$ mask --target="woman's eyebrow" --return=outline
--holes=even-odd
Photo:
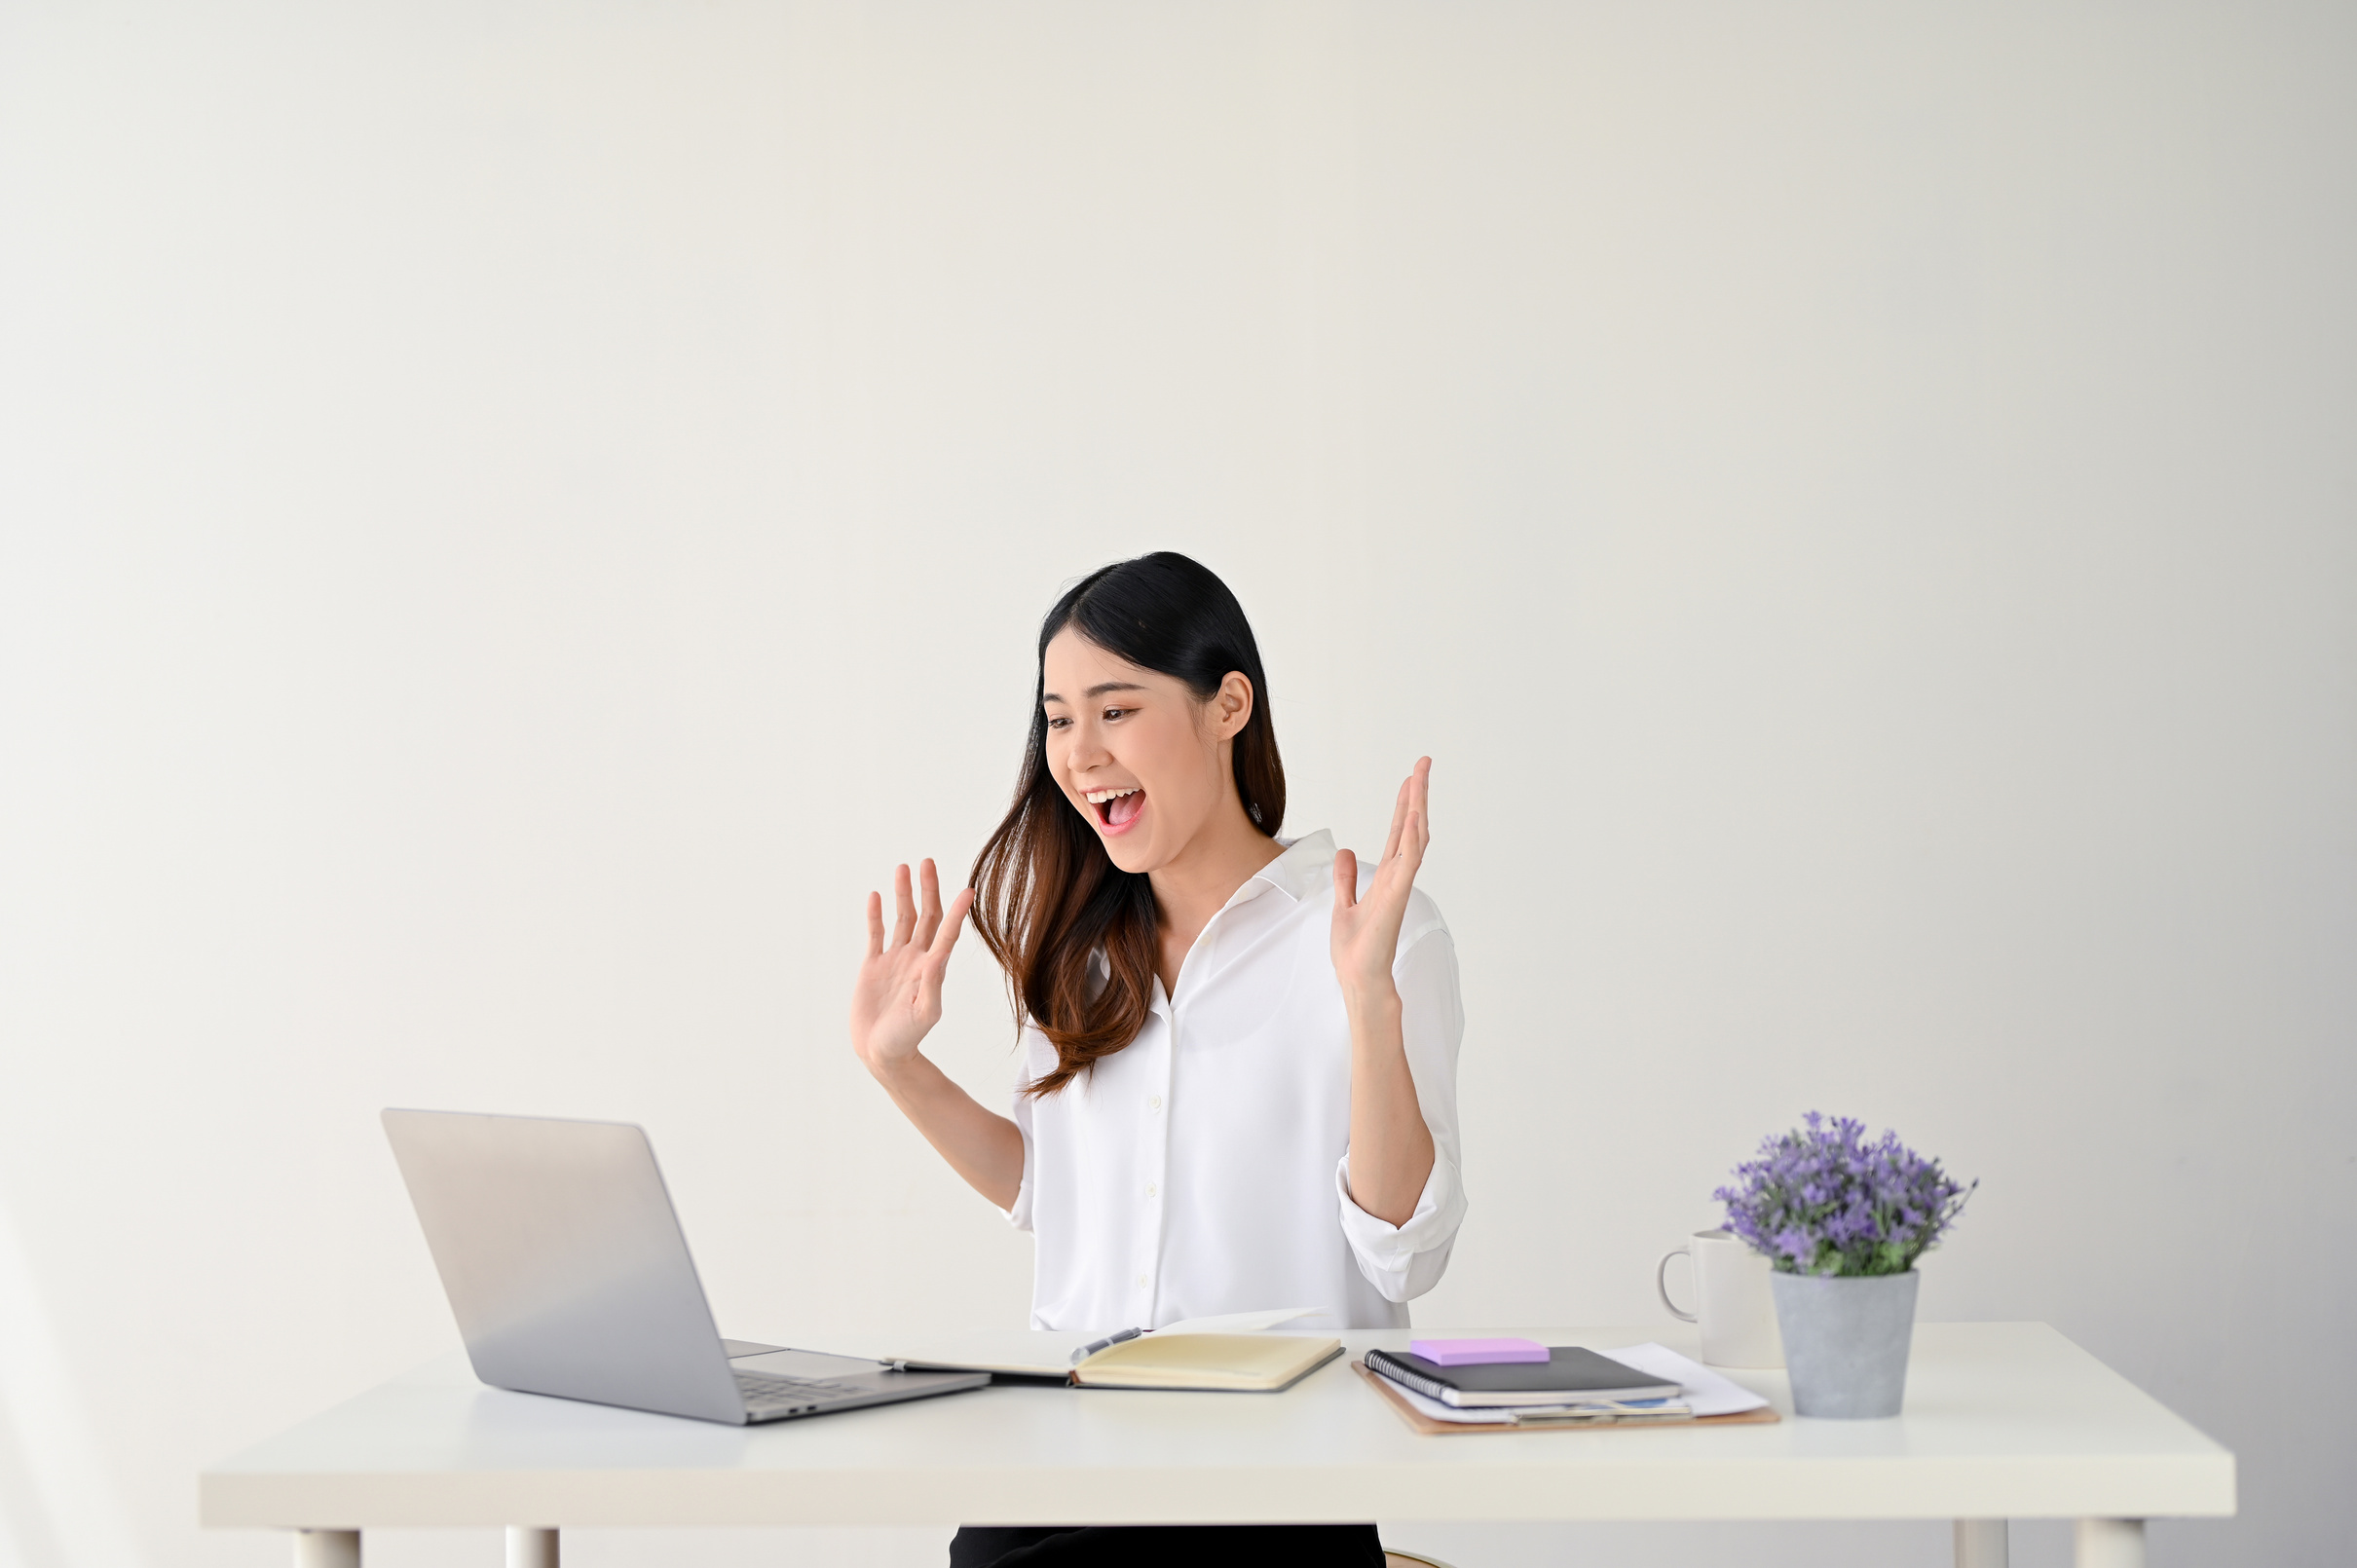
[[[1139,684],[1114,681],[1103,683],[1087,689],[1084,694],[1092,699],[1113,691],[1143,691],[1149,690]],[[1061,702],[1066,700],[1057,693],[1045,691],[1040,699],[1044,702]]]

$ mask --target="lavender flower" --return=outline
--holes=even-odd
[[[1806,1128],[1762,1140],[1758,1158],[1736,1167],[1737,1185],[1719,1188],[1712,1196],[1727,1207],[1727,1228],[1784,1273],[1871,1277],[1905,1272],[1947,1232],[1977,1183],[1960,1187],[1937,1164],[1903,1146],[1891,1130],[1870,1144],[1864,1139],[1864,1124],[1850,1118],[1827,1119],[1814,1110],[1805,1117]]]

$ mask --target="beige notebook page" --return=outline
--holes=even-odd
[[[1113,1346],[1089,1358],[1075,1372],[1078,1382],[1107,1385],[1177,1388],[1264,1389],[1280,1386],[1333,1353],[1339,1342],[1332,1338],[1263,1334],[1182,1334],[1145,1336]]]

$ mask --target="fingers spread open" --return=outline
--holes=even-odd
[[[919,914],[913,940],[920,948],[930,949],[941,920],[941,908],[938,873],[934,861],[927,858],[920,862],[919,871],[920,897]]]
[[[881,913],[881,899],[879,894],[873,891],[868,895],[866,909],[868,931],[868,956],[872,958],[881,955],[884,934]]]
[[[936,974],[939,965],[945,964],[962,930],[966,915],[974,901],[975,893],[970,888],[961,891],[954,897],[936,933],[928,945],[928,952],[936,962]]]
[[[916,915],[913,899],[910,869],[905,863],[896,868],[895,884],[897,915],[893,936],[893,946],[897,948],[908,943],[914,933]]]
[[[1354,851],[1344,848],[1338,850],[1333,860],[1334,895],[1335,906],[1339,911],[1355,907],[1357,900],[1357,863]]]

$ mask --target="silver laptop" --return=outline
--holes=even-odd
[[[989,1374],[900,1370],[877,1362],[721,1338],[643,1129],[627,1124],[387,1108],[382,1118],[478,1378],[513,1390],[733,1424],[765,1422],[963,1391],[988,1384]]]

